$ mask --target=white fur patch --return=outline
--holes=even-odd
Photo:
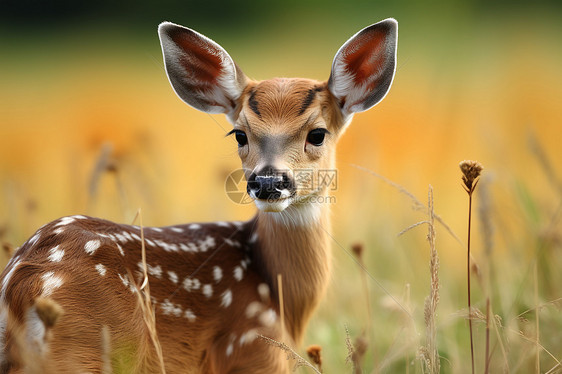
[[[260,323],[264,326],[269,327],[273,326],[273,325],[277,319],[277,315],[275,311],[272,309],[268,309],[268,310],[260,314],[259,319]]]
[[[191,230],[196,230],[201,229],[201,225],[197,224],[191,224],[187,227]]]
[[[167,299],[165,299],[159,306],[164,314],[167,315],[172,315],[178,317],[182,315],[183,311],[180,305],[179,304],[175,304],[171,302]]]
[[[42,294],[43,297],[47,297],[51,295],[55,291],[63,285],[64,281],[60,276],[55,275],[53,271],[49,271],[41,276],[43,281]]]
[[[256,243],[258,239],[258,235],[257,232],[254,232],[251,236],[248,242],[251,244],[252,244]]]
[[[105,266],[102,264],[99,264],[95,265],[95,267],[98,272],[101,276],[105,276],[106,272],[107,271]]]
[[[10,270],[6,274],[2,280],[2,286],[1,295],[2,301],[5,297],[6,289],[13,274],[17,268],[19,266],[20,262],[19,260],[15,260]],[[12,262],[12,261],[13,260],[9,261]]]
[[[184,316],[187,320],[188,319],[189,322],[194,322],[196,319],[196,315],[189,309],[187,309],[186,311],[185,309]]]
[[[225,308],[229,307],[231,305],[233,297],[232,295],[232,291],[229,289],[228,289],[222,293],[221,298],[221,306]]]
[[[251,329],[249,330],[240,336],[239,343],[241,346],[245,344],[249,344],[251,343],[257,338],[258,334],[256,329]]]
[[[49,261],[54,262],[60,262],[62,259],[65,253],[65,251],[59,248],[60,246],[60,244],[49,250],[50,255],[48,257]]]
[[[117,248],[121,256],[125,256],[125,254],[122,247],[117,243],[116,242]]]
[[[178,275],[174,272],[172,271],[168,271],[167,273],[169,278],[172,283],[177,284],[179,280]]]
[[[96,251],[101,245],[101,241],[97,239],[95,239],[87,242],[84,247],[85,251],[90,255],[93,255]]]
[[[223,274],[222,269],[218,266],[214,266],[213,271],[213,277],[216,283],[219,283],[221,280],[223,276]]]
[[[234,277],[238,282],[242,280],[243,278],[244,272],[241,266],[236,266],[233,271],[233,275]]]
[[[161,279],[163,272],[162,267],[159,265],[154,266],[149,264],[146,264],[147,269],[147,273],[152,276],[158,278],[156,279]],[[138,266],[140,271],[144,271],[144,266],[142,262],[140,262],[136,265]]]
[[[185,231],[181,228],[177,227],[173,227],[169,229],[172,231],[178,233],[182,233]]]
[[[182,284],[184,289],[189,292],[199,290],[201,286],[201,284],[199,280],[194,278],[189,278],[189,277],[184,279],[183,284]]]
[[[211,298],[213,294],[213,290],[212,285],[208,284],[204,284],[206,285],[203,285],[202,290],[203,296],[204,294],[207,298]]]
[[[198,241],[199,246],[199,250],[202,252],[206,252],[209,249],[213,248],[216,244],[214,237],[208,236],[204,239],[206,240],[202,240]]]
[[[77,219],[73,217],[64,217],[59,220],[59,222],[53,227],[57,227],[67,225],[75,221]]]

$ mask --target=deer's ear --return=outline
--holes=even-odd
[[[221,113],[232,114],[236,107],[236,103],[247,83],[247,78],[237,66],[227,52],[219,45],[210,39],[188,28],[168,22],[164,22],[159,25],[158,31],[162,48],[167,75],[172,86],[177,95],[186,103],[199,110],[209,113]]]
[[[397,38],[397,22],[393,19],[387,19],[365,28],[349,39],[339,50],[334,59],[328,86],[330,90],[339,102],[344,118],[348,118],[353,113],[367,110],[382,100],[388,92],[394,77],[396,62]]]

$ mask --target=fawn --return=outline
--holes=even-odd
[[[33,372],[71,373],[160,372],[180,373],[287,373],[291,368],[285,353],[261,340],[260,335],[292,344],[299,344],[310,316],[324,294],[330,273],[329,206],[318,199],[328,194],[327,187],[314,176],[304,181],[295,177],[295,170],[334,170],[336,143],[355,113],[367,110],[382,100],[391,86],[396,67],[397,21],[386,19],[363,29],[347,41],[336,53],[328,81],[278,78],[262,81],[249,80],[224,49],[212,40],[188,28],[164,21],[158,28],[168,78],[177,95],[190,106],[208,113],[224,113],[232,124],[247,182],[247,190],[258,208],[258,214],[248,222],[196,223],[156,228],[125,225],[79,215],[62,218],[45,225],[17,250],[1,275],[0,304],[0,373]],[[151,339],[150,325],[138,303],[143,284],[149,283],[157,339]],[[278,275],[282,276],[283,296],[279,295]],[[142,262],[143,246],[146,258]]]

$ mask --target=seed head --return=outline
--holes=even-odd
[[[482,171],[483,167],[479,162],[470,160],[464,160],[459,164],[462,174],[463,172],[462,180],[467,193],[472,194],[478,182],[478,179]]]
[[[310,359],[315,363],[320,370],[321,370],[322,365],[322,361],[321,352],[322,348],[318,345],[312,345],[307,348],[307,354]]]
[[[352,251],[357,258],[362,259],[362,255],[363,253],[364,247],[362,243],[357,242],[357,243],[352,244],[351,249],[352,247]]]

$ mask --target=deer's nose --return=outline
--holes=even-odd
[[[255,172],[251,174],[248,180],[247,189],[249,195],[261,200],[275,200],[287,197],[293,194],[294,190],[294,184],[286,171],[277,170],[274,167],[268,166],[256,173]]]

